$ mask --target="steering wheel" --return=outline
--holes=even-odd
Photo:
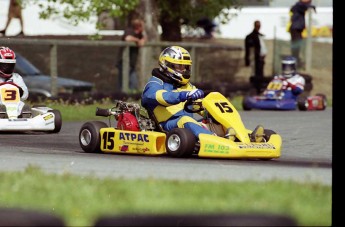
[[[203,108],[202,103],[201,101],[196,101],[191,99],[187,99],[187,100],[184,105],[184,110],[189,113],[196,113],[200,112],[204,110],[204,106]]]

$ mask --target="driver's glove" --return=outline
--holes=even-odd
[[[183,102],[187,100],[188,99],[196,100],[204,97],[204,92],[202,90],[198,89],[195,89],[191,91],[184,91],[180,92],[179,97],[181,102]]]

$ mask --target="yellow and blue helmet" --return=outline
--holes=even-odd
[[[164,74],[165,75],[174,81],[175,81],[180,84],[184,85],[188,83],[190,79],[192,62],[191,57],[188,51],[185,49],[179,46],[172,46],[165,48],[161,53],[159,57],[159,65]]]

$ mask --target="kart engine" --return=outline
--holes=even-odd
[[[128,112],[123,112],[125,113],[120,114],[117,120],[118,121],[117,126],[117,128],[123,130],[136,131],[140,131],[140,128],[137,120],[135,116]]]
[[[133,103],[127,103],[122,101],[118,101],[117,103],[118,113],[116,116],[116,120],[118,121],[117,126],[118,129],[133,131],[147,130],[151,131],[155,129],[155,125],[154,121],[140,114],[141,108],[139,104]]]

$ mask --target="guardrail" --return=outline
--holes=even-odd
[[[46,45],[50,47],[50,74],[52,78],[51,83],[51,93],[56,96],[57,92],[57,79],[58,75],[57,64],[58,60],[57,49],[58,46],[93,46],[91,47],[100,46],[125,47],[122,54],[123,62],[123,72],[122,91],[126,93],[130,90],[128,86],[129,82],[129,47],[136,45],[133,43],[122,41],[94,40],[69,40],[49,39],[27,38],[23,39],[19,38],[12,38],[10,39],[5,37],[0,39],[0,45],[11,45],[15,44],[36,45]],[[144,47],[147,48],[164,47],[173,45],[177,45],[182,46],[185,48],[190,49],[190,53],[193,60],[197,63],[197,50],[201,48],[209,48],[217,50],[242,51],[243,48],[239,46],[233,46],[209,43],[178,42],[147,42]],[[201,78],[197,78],[198,72],[198,65],[193,63],[192,70],[196,76],[191,80],[196,81],[201,81]]]

